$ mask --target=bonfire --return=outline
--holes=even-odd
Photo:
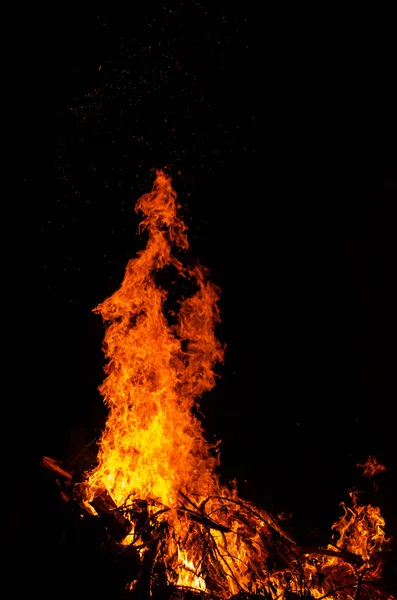
[[[382,576],[388,540],[385,534],[385,522],[378,507],[359,504],[357,493],[351,492],[350,504],[343,504],[343,515],[333,526],[333,536],[328,543],[309,548],[300,546],[287,531],[279,518],[239,496],[236,485],[221,485],[218,474],[219,448],[206,440],[199,411],[199,402],[203,393],[211,390],[216,382],[215,366],[223,361],[224,349],[214,333],[220,318],[218,305],[220,290],[211,282],[207,268],[191,261],[186,227],[179,215],[176,195],[168,175],[158,170],[152,190],[137,201],[135,210],[143,214],[139,232],[147,232],[147,245],[129,262],[120,288],[95,309],[107,324],[103,347],[107,362],[100,391],[108,408],[106,426],[98,443],[97,465],[87,472],[72,473],[59,462],[45,457],[42,463],[57,475],[64,501],[77,503],[85,514],[96,516],[119,552],[133,558],[134,567],[124,592],[136,598],[148,598],[165,589],[169,598],[183,598],[186,592],[205,598],[259,597],[284,600],[299,597],[336,600],[351,600],[360,598],[392,600],[394,596],[383,587]],[[371,477],[384,467],[371,458],[362,466],[365,474]],[[182,287],[188,292],[182,300],[175,300],[173,289]],[[163,272],[168,283],[168,292],[161,283]]]

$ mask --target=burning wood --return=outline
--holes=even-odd
[[[127,587],[140,598],[152,595],[159,585],[169,587],[169,597],[187,588],[205,596],[226,599],[238,594],[261,594],[265,598],[291,599],[296,596],[345,600],[362,597],[393,598],[381,588],[384,544],[388,541],[384,533],[384,521],[377,507],[360,505],[353,494],[351,506],[343,505],[344,515],[333,527],[336,533],[334,544],[309,549],[300,547],[285,530],[277,518],[239,497],[237,490],[221,485],[216,472],[219,461],[218,449],[206,443],[201,423],[193,410],[202,394],[215,386],[214,366],[223,360],[224,349],[213,333],[219,319],[219,289],[209,281],[207,270],[200,265],[190,266],[183,262],[188,245],[186,227],[177,212],[176,195],[167,176],[159,170],[152,191],[138,199],[136,210],[144,213],[140,229],[148,232],[147,247],[128,263],[121,288],[95,309],[109,323],[103,345],[106,358],[106,379],[99,388],[109,409],[108,420],[100,441],[97,466],[74,483],[72,475],[52,459],[44,459],[44,466],[55,473],[65,498],[72,498],[93,515],[97,515],[120,551],[129,552],[138,564]],[[157,274],[164,268],[192,287],[192,295],[179,302],[179,311],[172,312],[172,324],[165,314],[166,291],[156,284]]]
[[[60,466],[60,462],[50,457],[43,456],[41,461],[41,465],[45,468],[59,475],[64,479],[70,482],[72,481],[72,475]]]

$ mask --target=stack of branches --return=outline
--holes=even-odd
[[[238,499],[222,497],[209,497],[199,503],[181,492],[177,508],[162,506],[156,501],[133,499],[118,507],[105,490],[90,503],[97,513],[97,525],[106,531],[106,538],[102,545],[120,565],[125,565],[125,577],[123,581],[123,598],[135,599],[200,600],[233,598],[233,600],[248,600],[262,598],[266,600],[293,600],[314,598],[314,590],[319,587],[326,590],[320,599],[330,598],[341,600],[391,600],[395,597],[382,580],[372,576],[383,557],[379,556],[370,568],[363,568],[362,558],[328,543],[309,548],[298,545],[282,528],[277,518],[264,511],[257,512],[253,506]],[[166,561],[171,538],[178,545],[172,526],[176,518],[188,523],[187,541],[200,549],[201,557],[195,571],[191,570],[191,576],[206,583],[206,591],[185,586],[178,581],[178,574],[172,570],[172,561]],[[56,461],[45,456],[41,464],[54,473],[64,501],[81,504],[78,481]],[[250,551],[243,558],[235,555],[236,543],[230,548],[230,536],[238,543],[240,539]],[[337,565],[329,576],[326,568],[322,569],[326,557],[337,557]],[[243,575],[253,571],[259,575],[252,586],[252,578]],[[234,596],[227,582],[232,579]],[[313,566],[310,577],[307,565]],[[223,518],[215,518],[218,510]],[[189,553],[190,547],[183,546]],[[188,565],[183,569],[190,570]]]
[[[313,591],[320,586],[326,590],[320,597],[344,600],[372,599],[392,600],[392,595],[382,581],[374,575],[383,556],[376,556],[372,565],[365,568],[362,556],[343,550],[327,542],[324,547],[308,547],[300,546],[282,530],[277,520],[269,513],[258,514],[251,506],[240,501],[224,497],[210,497],[199,504],[181,492],[179,507],[175,509],[179,516],[190,521],[190,545],[200,543],[201,558],[195,570],[191,569],[191,575],[197,579],[204,578],[207,585],[206,593],[176,584],[178,576],[161,561],[169,532],[169,521],[163,517],[174,510],[163,506],[149,517],[148,503],[138,500],[113,510],[114,514],[122,515],[135,524],[131,542],[125,549],[126,555],[133,549],[145,549],[146,553],[134,589],[136,598],[150,597],[163,598],[165,587],[167,591],[166,597],[178,600],[193,598],[246,600],[262,598],[268,600],[294,600],[318,597]],[[228,533],[243,537],[244,541],[253,551],[251,555],[263,560],[262,564],[256,564],[248,559],[244,560],[234,554],[228,543]],[[222,511],[227,511],[233,527],[225,526],[205,510],[208,504],[214,505],[218,500]],[[266,525],[255,540],[253,530],[251,539],[246,535],[255,520],[262,519],[266,514]],[[254,569],[258,575],[254,586],[244,582],[236,575]],[[338,558],[337,565],[322,569],[322,558],[333,557]],[[226,583],[227,578],[233,579],[237,593],[232,595]],[[316,571],[316,576],[308,576],[306,564],[311,564]],[[244,533],[239,533],[239,524],[243,525]],[[274,582],[273,577],[277,577],[278,587]],[[258,552],[253,552],[256,545]]]

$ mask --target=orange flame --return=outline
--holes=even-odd
[[[206,591],[206,584],[204,579],[198,574],[193,561],[188,559],[188,553],[186,550],[182,550],[178,549],[179,573],[177,584],[177,586],[189,587],[195,589],[202,591]]]
[[[83,485],[85,504],[92,511],[91,502],[105,491],[132,522],[132,532],[121,542],[125,545],[135,544],[141,557],[146,550],[131,512],[137,501],[145,501],[148,520],[155,517],[163,532],[163,543],[156,558],[166,569],[168,582],[202,591],[211,590],[224,599],[240,592],[264,592],[273,598],[310,591],[314,597],[349,598],[350,591],[330,593],[337,584],[334,574],[339,572],[339,582],[354,581],[355,571],[339,559],[338,553],[346,552],[357,555],[368,567],[385,540],[383,530],[384,522],[377,508],[359,506],[354,496],[352,509],[344,506],[345,514],[334,527],[340,538],[337,546],[322,555],[302,554],[298,561],[298,548],[273,517],[265,511],[239,499],[236,490],[221,485],[216,472],[219,462],[218,448],[205,441],[202,424],[195,413],[200,396],[214,387],[216,378],[214,366],[223,361],[224,349],[213,333],[220,318],[218,305],[219,289],[208,279],[208,272],[202,265],[186,266],[186,252],[189,248],[185,225],[178,215],[176,197],[169,176],[158,170],[152,191],[139,199],[135,209],[144,215],[139,230],[148,234],[147,245],[127,266],[124,279],[119,289],[95,309],[108,324],[103,346],[107,360],[106,377],[100,389],[109,410],[107,422],[100,441],[97,466],[89,473]],[[275,535],[287,543],[282,566],[270,567]],[[169,293],[158,284],[159,274],[164,269],[174,285]],[[175,294],[183,286],[193,289],[192,295],[176,302]],[[179,306],[179,310],[167,309],[167,301]],[[306,588],[302,589],[302,572],[306,577]]]
[[[345,513],[332,527],[339,535],[338,547],[343,550],[350,552],[362,557],[364,565],[368,566],[371,557],[382,549],[384,543],[388,541],[384,533],[385,521],[381,515],[378,507],[360,505],[358,502],[357,492],[353,491],[349,493],[352,500],[352,506],[347,506],[344,502],[340,503]]]
[[[207,495],[214,489],[213,473],[219,461],[203,438],[202,426],[192,412],[196,400],[215,385],[214,364],[223,360],[223,350],[213,331],[216,323],[219,319],[218,290],[206,277],[207,273],[203,267],[185,268],[171,253],[172,248],[188,249],[186,228],[177,215],[176,195],[167,176],[159,171],[152,192],[143,196],[137,203],[136,209],[145,215],[139,231],[148,230],[149,236],[146,249],[128,264],[124,280],[119,290],[94,310],[110,323],[104,341],[104,351],[108,361],[106,368],[107,377],[99,389],[111,411],[101,440],[98,466],[90,476],[90,487],[106,488],[118,505],[123,504],[131,495],[142,499],[155,498],[168,506],[176,503],[178,491]],[[198,288],[194,296],[181,302],[177,323],[170,327],[162,310],[168,293],[155,284],[155,273],[168,266],[174,267],[177,276],[187,278]]]
[[[386,471],[386,467],[379,463],[374,456],[368,456],[367,460],[362,464],[357,464],[357,466],[363,468],[363,475],[366,477],[371,478],[376,475],[382,472]]]

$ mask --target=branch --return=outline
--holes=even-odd
[[[59,462],[51,457],[43,456],[41,460],[41,466],[54,473],[56,473],[71,482],[72,480],[72,475],[68,472],[61,468]]]

